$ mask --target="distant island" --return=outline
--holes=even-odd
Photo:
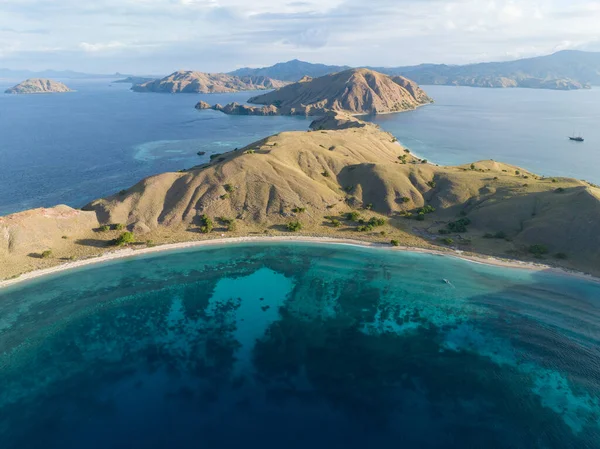
[[[227,74],[217,73],[207,73],[192,71],[177,71],[166,77],[157,80],[147,81],[141,84],[134,84],[131,89],[138,92],[181,93],[227,93],[250,90],[256,90],[277,89],[289,83],[262,76],[248,76],[240,77]]]
[[[32,78],[24,81],[6,90],[5,93],[10,94],[29,94],[52,93],[59,93],[72,92],[72,90],[62,83],[50,79]]]
[[[465,65],[423,64],[415,66],[391,67],[367,67],[383,74],[404,76],[422,85],[449,85],[500,88],[511,88],[515,87],[566,90],[588,88],[592,85],[600,85],[600,53],[565,50],[550,55],[513,61],[484,63]],[[254,76],[258,75],[271,77],[287,81],[297,81],[306,76],[320,76],[331,73],[347,70],[348,66],[329,66],[321,64],[313,64],[296,60],[283,63],[279,63],[269,67],[255,69],[247,68],[239,69],[229,73],[235,75]]]
[[[196,106],[197,110],[211,108],[232,115],[302,115],[310,116],[321,115],[337,111],[352,114],[379,114],[411,110],[433,101],[415,82],[399,76],[392,77],[367,69],[352,69],[316,78],[305,77],[298,82],[286,86],[272,92],[250,98],[248,103],[265,105],[261,107],[249,106],[233,103],[225,106],[217,105],[211,106],[204,102],[199,102]]]
[[[135,84],[143,84],[152,81],[153,81],[157,78],[148,77],[136,76],[131,76],[113,81],[115,83],[130,84],[134,85]]]

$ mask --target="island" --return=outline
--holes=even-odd
[[[415,83],[403,77],[397,76],[392,77],[367,69],[352,69],[316,78],[305,77],[297,82],[268,93],[250,98],[247,103],[263,105],[261,108],[234,103],[224,106],[217,104],[210,108],[229,114],[238,115],[302,115],[309,116],[322,115],[332,111],[341,111],[357,115],[390,113],[411,110],[434,101]],[[196,105],[196,109],[207,109],[207,103],[201,102]]]
[[[316,238],[350,240],[393,247],[412,248],[485,260],[489,257],[541,263],[600,276],[600,235],[593,224],[600,222],[600,188],[588,182],[564,177],[545,177],[516,166],[488,159],[458,166],[439,166],[413,154],[392,135],[357,117],[357,113],[395,111],[431,102],[426,93],[407,80],[360,70],[308,80],[253,99],[267,107],[291,113],[301,105],[302,112],[322,111],[306,131],[283,132],[226,153],[212,155],[209,162],[188,169],[151,176],[129,188],[76,209],[64,205],[35,209],[0,217],[0,279],[17,277],[24,272],[92,258],[124,248],[154,251],[156,245],[208,241],[215,238],[234,237]],[[367,87],[379,93],[376,97]]]
[[[34,78],[30,78],[6,90],[5,93],[10,94],[30,94],[53,93],[59,93],[74,92],[64,84],[50,79]]]
[[[156,80],[147,81],[140,84],[133,84],[132,91],[139,92],[178,93],[228,93],[242,91],[276,89],[282,87],[289,83],[262,76],[245,76],[241,77],[219,73],[207,73],[192,71],[177,71],[163,78]]]

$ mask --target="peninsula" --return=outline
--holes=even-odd
[[[322,115],[332,111],[343,112],[356,115],[390,113],[411,110],[433,101],[415,82],[399,76],[392,77],[367,69],[352,69],[316,78],[306,77],[297,82],[268,93],[250,98],[248,103],[265,105],[261,107],[241,105],[234,103],[225,106],[215,105],[211,108],[228,114],[241,115],[305,115],[309,116]],[[209,106],[203,101],[196,105],[196,109],[205,109]]]
[[[288,83],[261,76],[247,76],[239,77],[231,75],[219,73],[207,73],[191,71],[177,71],[163,78],[144,82],[140,84],[133,84],[132,90],[138,92],[179,93],[226,93],[251,90],[259,90],[274,89],[282,87]]]
[[[29,94],[52,93],[59,93],[72,92],[72,90],[62,83],[50,79],[32,78],[24,81],[6,90],[5,93],[10,94]]]

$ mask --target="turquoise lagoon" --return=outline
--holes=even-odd
[[[13,448],[305,448],[394,447],[423,448],[600,448],[600,283],[543,272],[493,267],[448,257],[349,246],[308,243],[244,243],[143,256],[73,270],[0,290],[0,448]]]

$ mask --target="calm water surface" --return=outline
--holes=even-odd
[[[138,448],[357,448],[378,447],[442,448],[599,448],[600,430],[600,284],[538,272],[491,267],[439,256],[316,244],[241,244],[141,257],[109,263],[56,275],[0,291],[0,445],[3,449]]]

